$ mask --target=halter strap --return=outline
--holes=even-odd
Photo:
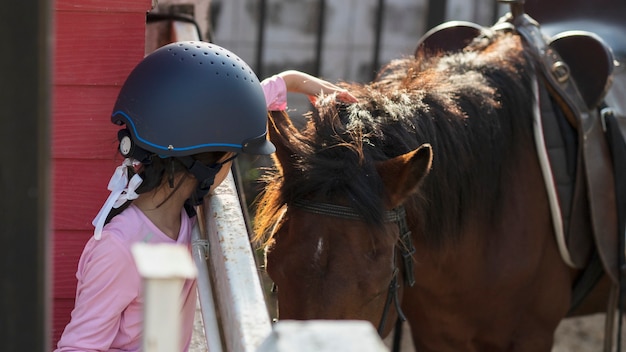
[[[351,207],[319,202],[310,201],[302,199],[298,199],[293,202],[293,205],[304,210],[321,215],[328,215],[346,219],[363,221],[364,217],[359,213],[357,212]],[[398,207],[384,212],[384,221],[389,223],[398,222],[405,218],[406,213],[403,207]]]

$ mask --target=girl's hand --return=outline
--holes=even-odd
[[[321,93],[327,95],[335,93],[338,100],[348,103],[354,103],[358,100],[347,90],[329,82],[302,72],[294,70],[288,70],[279,74],[285,82],[288,92],[294,92],[308,95],[311,102],[315,103],[317,95]]]

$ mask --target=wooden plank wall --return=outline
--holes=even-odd
[[[110,116],[118,91],[132,68],[144,57],[146,12],[151,9],[152,0],[57,0],[54,5],[54,46],[52,146],[53,192],[52,213],[54,237],[53,246],[54,283],[53,302],[52,341],[54,347],[68,321],[74,302],[76,283],[75,275],[77,263],[84,245],[92,234],[93,227],[91,221],[108,195],[107,185],[112,172],[121,161],[116,150],[117,145],[116,136],[117,127],[110,122]]]

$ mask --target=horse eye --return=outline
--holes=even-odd
[[[370,250],[365,253],[365,257],[370,260],[372,260],[372,261],[376,259],[378,255],[378,251],[375,249],[371,249],[373,250]]]

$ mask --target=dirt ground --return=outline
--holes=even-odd
[[[562,321],[555,333],[555,342],[551,352],[600,352],[603,350],[604,336],[604,324],[605,314],[597,314],[580,318],[569,318]],[[401,352],[415,352],[411,343],[410,338],[404,338]],[[387,346],[391,346],[391,336],[384,340]],[[407,337],[409,333],[406,329],[403,336]],[[621,346],[626,346],[623,342]]]
[[[598,314],[585,317],[565,319],[560,325],[555,334],[555,343],[551,352],[598,352],[602,351],[604,334],[604,314]],[[197,314],[194,334],[191,347],[189,352],[208,352],[205,343],[201,318],[199,314]],[[414,352],[410,339],[405,337],[401,351],[404,352]],[[389,347],[392,339],[389,336],[385,341]],[[626,343],[622,343],[622,351],[626,347]],[[408,336],[408,330],[403,336]]]
[[[598,352],[602,351],[604,340],[604,328],[605,314],[598,314],[582,318],[570,318],[563,321],[560,325],[555,334],[555,345],[552,352],[587,352],[589,351]],[[623,342],[621,346],[626,346]]]
[[[199,304],[197,306],[194,324],[194,329],[191,343],[190,347],[189,352],[208,352],[208,349],[206,343],[201,315]]]

